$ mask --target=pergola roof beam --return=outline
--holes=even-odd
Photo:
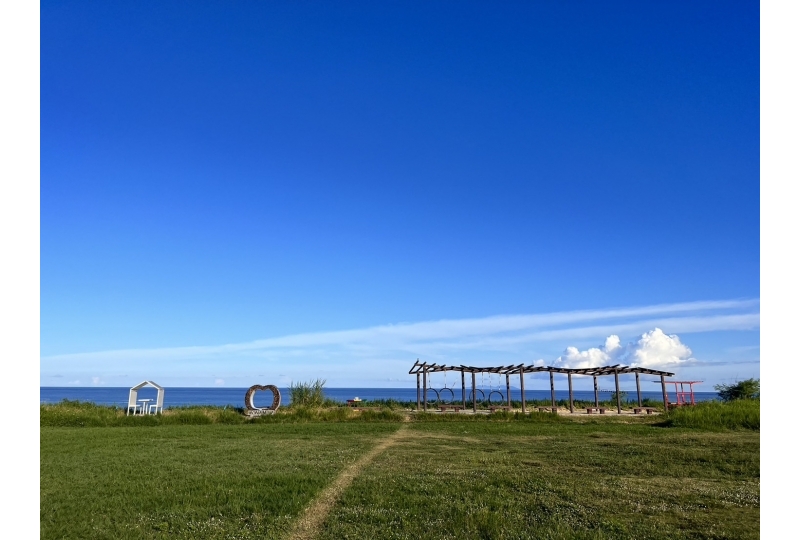
[[[531,373],[543,372],[591,376],[601,376],[617,374],[628,374],[635,373],[660,376],[673,377],[674,373],[646,368],[625,366],[620,365],[604,366],[589,368],[568,368],[549,366],[524,365],[524,364],[501,366],[451,366],[434,363],[430,364],[417,360],[411,368],[408,374],[415,374],[425,371],[429,373],[452,371],[459,371],[467,373],[487,373],[502,374]]]

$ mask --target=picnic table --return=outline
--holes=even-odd
[[[640,414],[643,410],[648,414],[652,414],[657,409],[650,407],[637,407],[633,409],[634,414]]]
[[[537,407],[539,413],[540,412],[545,412],[549,411],[553,413],[557,413],[558,408],[556,407]]]
[[[586,408],[587,414],[593,414],[596,410],[600,414],[605,414],[606,410],[606,408],[596,407],[588,407]]]

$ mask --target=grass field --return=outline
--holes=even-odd
[[[652,418],[628,424],[612,418],[578,422],[545,414],[522,419],[500,414],[489,420],[427,415],[405,423],[393,416],[376,414],[361,422],[337,412],[340,418],[322,416],[249,423],[207,423],[187,426],[175,421],[149,426],[93,427],[48,427],[54,417],[43,414],[41,431],[41,538],[288,538],[303,512],[323,490],[371,449],[401,428],[391,445],[357,470],[354,478],[321,519],[319,538],[759,538],[759,432],[753,429],[705,429],[657,426]]]
[[[750,432],[706,433],[619,424],[605,425],[497,423],[434,423],[414,425],[410,435],[388,451],[358,477],[328,518],[323,538],[698,538],[757,538],[759,534],[759,434]]]

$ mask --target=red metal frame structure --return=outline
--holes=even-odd
[[[673,403],[669,403],[669,405],[674,407],[686,405],[695,405],[695,402],[693,390],[693,385],[702,383],[704,381],[665,381],[666,384],[673,384],[675,387],[675,391],[676,401]],[[687,391],[684,389],[684,385],[689,385],[689,390]],[[680,390],[678,389],[678,385],[680,385]],[[688,396],[689,401],[686,400]]]

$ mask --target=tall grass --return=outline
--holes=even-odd
[[[280,409],[274,414],[251,419],[245,416],[243,408],[204,406],[172,407],[165,409],[162,414],[127,416],[123,407],[99,405],[89,402],[63,400],[55,404],[40,405],[40,427],[100,427],[192,425],[217,424],[249,424],[282,423],[331,422],[400,422],[404,418],[402,414],[388,409],[359,411],[346,407],[337,407],[329,408],[301,406],[288,409]]]
[[[304,404],[280,409],[274,414],[251,419],[245,417],[241,408],[203,406],[173,407],[165,409],[162,414],[126,416],[124,407],[98,405],[90,402],[68,401],[40,406],[40,427],[101,427],[222,424],[298,423],[315,422],[399,422],[405,418],[405,414],[389,404],[370,410],[358,410],[343,406],[327,407],[327,400],[322,400],[321,405],[313,406],[319,399],[307,399]],[[738,400],[731,402],[704,402],[671,410],[665,415],[657,417],[659,425],[713,430],[736,429],[760,430],[760,400]],[[411,420],[415,422],[510,422],[562,423],[571,421],[569,417],[534,412],[524,415],[518,412],[498,412],[488,415],[441,414],[433,410],[429,413],[416,413]],[[593,420],[609,422],[611,418]]]
[[[323,390],[326,380],[320,379],[315,379],[317,380],[306,382],[291,383],[289,389],[291,402],[289,407],[305,407],[318,408],[332,404],[331,400],[326,400]]]
[[[367,399],[360,402],[359,406],[363,408],[364,407],[378,408],[394,410],[412,409],[416,409],[416,401],[402,401],[391,398],[386,399]]]
[[[241,424],[247,421],[243,414],[243,409],[239,408],[198,406],[182,407],[172,407],[157,415],[127,415],[124,407],[98,405],[90,402],[64,400],[59,403],[40,405],[40,427],[92,427],[137,426],[218,424]]]
[[[666,417],[665,424],[672,427],[679,427],[698,428],[710,430],[741,429],[760,430],[760,400],[737,400],[729,402],[710,401],[699,403],[693,406],[683,406],[670,410]]]

